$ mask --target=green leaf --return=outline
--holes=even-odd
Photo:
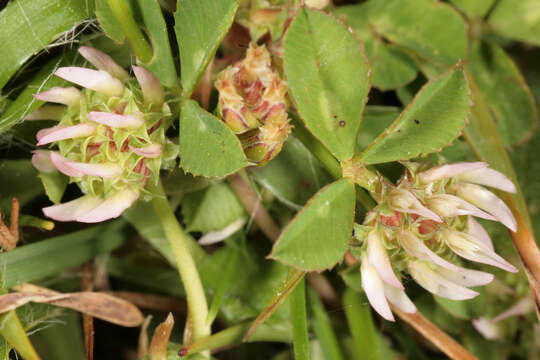
[[[11,77],[30,57],[38,52],[62,34],[93,15],[93,2],[85,0],[18,0],[10,2],[0,13],[0,40],[3,57],[0,69],[0,90]]]
[[[293,267],[307,271],[320,271],[332,267],[342,259],[348,247],[352,234],[353,220],[355,205],[355,193],[354,186],[348,179],[342,179],[325,187],[318,192],[295,217],[284,230],[274,246],[270,257]]]
[[[319,11],[301,9],[287,32],[284,44],[284,52],[285,70],[293,98],[307,128],[340,160],[347,160],[354,155],[356,138],[370,86],[369,81],[369,71],[362,44],[357,39],[346,27],[334,18]]]
[[[372,1],[368,1],[358,5],[344,6],[336,8],[334,12],[339,18],[344,20],[355,32],[365,45],[366,54],[369,60],[369,64],[371,69],[371,80],[373,87],[383,90],[395,89],[399,87],[403,86],[413,80],[417,74],[417,67],[415,61],[406,51],[399,47],[388,43],[382,40],[377,34],[373,33],[370,27],[370,19],[373,18],[372,9],[376,9],[377,3]]]
[[[383,133],[385,129],[389,127],[400,114],[400,109],[396,107],[371,105],[366,107],[364,114],[364,120],[361,125],[357,140],[359,148],[362,149],[366,147],[374,141],[379,135]]]
[[[477,17],[484,17],[493,5],[495,2],[495,0],[450,0],[457,8],[464,12],[467,16],[472,18]]]
[[[205,232],[220,230],[226,227],[239,218],[245,215],[244,208],[228,185],[225,183],[219,183],[205,189],[188,194],[184,198],[182,204],[182,212],[187,231],[192,232],[192,231]]]
[[[536,45],[540,45],[540,3],[536,0],[522,0],[518,1],[510,0],[499,0],[489,16],[488,23],[494,30],[500,34],[513,39],[530,43]]]
[[[492,42],[474,42],[471,48],[469,68],[486,100],[503,141],[507,147],[523,142],[532,136],[537,120],[537,111],[533,97],[530,90],[516,65],[501,47]]]
[[[246,158],[239,140],[231,130],[221,121],[211,114],[200,108],[196,101],[188,100],[182,108],[180,120],[180,133],[179,142],[180,162],[181,166],[185,171],[197,176],[201,175],[208,177],[223,177],[235,172],[249,164]]]
[[[232,24],[237,9],[239,5],[239,0],[180,0],[175,13],[175,30],[179,48],[181,65],[181,84],[186,97],[190,95],[214,55],[223,38]]]
[[[51,173],[39,173],[38,177],[41,179],[44,188],[47,195],[52,202],[56,204],[60,203],[62,197],[68,184],[69,178],[58,171],[55,171]]]
[[[266,188],[282,202],[292,208],[298,210],[322,187],[328,184],[332,179],[325,170],[320,161],[313,156],[298,139],[289,136],[280,153],[276,158],[263,167],[258,167],[253,169],[252,174],[257,182]]]
[[[363,152],[360,156],[361,161],[367,164],[374,164],[409,159],[437,151],[453,142],[460,134],[467,121],[470,108],[470,98],[468,86],[462,66],[458,66],[447,73],[427,83],[408,105],[392,125],[369,146]]]
[[[37,170],[33,166],[30,160],[24,159],[18,160],[5,160],[0,162],[0,208],[7,209],[11,207],[11,198],[16,197],[19,201],[22,207],[31,200],[43,192],[43,188],[40,183]]]
[[[374,31],[394,43],[409,49],[422,57],[443,65],[452,65],[461,59],[465,59],[467,54],[467,27],[460,15],[451,7],[444,3],[431,0],[404,1],[400,0],[377,1],[378,8],[374,9],[370,23]]]
[[[309,347],[309,340],[307,323],[306,304],[306,294],[305,279],[302,279],[291,293],[290,310],[291,308],[291,319],[293,330],[293,344],[295,360],[310,360]]]
[[[371,313],[371,310],[365,298],[350,288],[347,287],[344,292],[343,299],[343,305],[348,324],[351,331],[356,349],[356,356],[361,359],[380,360],[384,359],[381,347],[380,335],[376,332]]]
[[[140,8],[143,20],[147,29],[153,48],[153,56],[150,62],[145,64],[148,68],[160,81],[165,87],[174,87],[178,85],[177,75],[172,55],[166,24],[164,20],[161,8],[158,0],[136,0]]]
[[[83,230],[18,247],[9,252],[0,253],[0,266],[2,273],[3,284],[7,288],[23,283],[42,279],[78,265],[100,254],[112,251],[122,245],[125,238],[119,230],[122,226],[122,222],[117,221],[112,223],[96,226]]]

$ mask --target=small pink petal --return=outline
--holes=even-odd
[[[534,310],[534,303],[531,297],[527,296],[519,301],[514,305],[502,313],[492,319],[492,323],[496,323],[510,317],[524,315]]]
[[[455,271],[459,271],[460,267],[447,261],[436,254],[424,244],[424,242],[419,239],[411,232],[406,230],[402,230],[397,234],[397,238],[399,242],[403,248],[408,254],[413,256],[419,259],[435,263],[436,264],[449,270]]]
[[[139,196],[139,191],[134,190],[127,188],[127,189],[119,191],[110,197],[104,200],[100,205],[85,213],[77,216],[76,221],[87,223],[95,223],[115,218],[119,216],[137,200]]]
[[[438,166],[422,172],[417,175],[418,179],[422,184],[426,184],[438,181],[447,178],[453,177],[461,174],[465,172],[488,167],[487,163],[481,162],[460,162],[462,163],[457,163]]]
[[[95,122],[115,128],[138,128],[144,124],[144,120],[140,117],[136,115],[122,115],[104,112],[91,111],[87,116],[88,119]]]
[[[470,171],[460,174],[457,178],[462,181],[483,185],[499,189],[500,190],[512,193],[516,193],[516,188],[513,182],[500,172],[489,168],[483,168],[479,169]]]
[[[489,283],[494,280],[494,275],[489,273],[485,272],[458,267],[458,270],[449,270],[442,267],[438,267],[436,271],[443,277],[450,281],[462,286],[467,287],[481,286],[485,285]]]
[[[76,138],[89,136],[89,135],[93,134],[97,126],[91,123],[81,123],[76,125],[70,126],[58,125],[51,128],[42,129],[37,133],[36,137],[38,141],[37,145],[39,146],[51,143],[57,141]]]
[[[401,212],[406,213],[410,213],[418,215],[434,221],[439,223],[443,220],[434,212],[425,207],[410,191],[401,188],[397,188],[392,191],[388,196],[388,203],[392,209]]]
[[[29,121],[42,120],[53,120],[60,121],[65,113],[66,107],[62,105],[49,105],[45,104],[26,116],[25,120]]]
[[[497,219],[491,215],[479,209],[473,205],[460,198],[459,197],[447,194],[437,194],[439,195],[434,195],[426,199],[426,205],[442,217],[452,217],[464,215],[471,215],[489,220],[496,221]]]
[[[493,251],[494,250],[488,248],[483,242],[466,233],[450,230],[443,230],[441,237],[453,252],[462,257],[469,260],[494,266],[510,272],[519,272],[515,267]]]
[[[129,77],[129,73],[119,65],[108,55],[92,47],[82,46],[78,50],[81,55],[96,68],[107,72],[116,78],[122,81],[126,81]]]
[[[458,183],[453,186],[453,189],[458,196],[492,215],[505,226],[514,232],[517,230],[517,223],[512,213],[506,204],[494,194],[482,187],[478,185],[466,183]]]
[[[495,250],[491,239],[488,233],[481,224],[476,221],[472,216],[469,216],[467,223],[467,233],[483,243],[491,250]]]
[[[367,249],[368,257],[370,264],[374,267],[381,278],[389,284],[399,289],[404,289],[404,288],[392,269],[391,263],[383,243],[383,235],[382,231],[377,230],[373,230],[368,234],[367,241],[368,244]]]
[[[362,285],[363,288],[370,304],[375,310],[378,313],[384,318],[389,321],[395,321],[395,320],[389,306],[384,293],[383,282],[377,273],[374,267],[370,265],[366,256],[364,255],[362,259],[361,267]]]
[[[500,338],[503,336],[503,332],[500,326],[496,324],[492,321],[484,317],[480,317],[473,320],[472,319],[472,323],[474,327],[485,339],[490,340],[495,340]]]
[[[416,313],[417,309],[413,302],[409,299],[404,290],[399,289],[392,286],[383,282],[384,293],[387,300],[395,306],[402,311],[406,313]]]
[[[77,88],[73,87],[64,88],[62,87],[54,87],[46,91],[33,95],[35,99],[50,102],[63,104],[69,106],[79,106],[83,98],[82,94]]]
[[[87,212],[95,208],[100,205],[104,201],[100,198],[95,196],[87,195],[74,200],[69,202],[47,207],[42,209],[44,214],[48,217],[58,221],[75,221],[78,216]]]
[[[409,261],[408,266],[410,274],[417,283],[433,294],[452,300],[464,300],[476,297],[478,293],[472,290],[454,283],[441,276],[430,268],[427,264],[420,261]]]
[[[146,69],[142,67],[136,66],[132,66],[135,75],[141,87],[143,94],[144,99],[146,103],[155,105],[157,107],[161,107],[165,100],[165,94],[163,88],[158,80],[151,72]]]
[[[50,158],[50,151],[44,150],[36,150],[31,153],[33,153],[31,161],[34,167],[41,172],[46,173],[51,173],[57,171],[56,167],[55,167]]]
[[[112,97],[113,96],[121,96],[123,92],[124,87],[121,81],[111,76],[108,72],[101,70],[95,70],[78,67],[61,67],[55,73],[55,75],[76,84],[98,92],[104,95]]]
[[[109,178],[121,175],[123,173],[123,169],[118,165],[109,163],[97,164],[91,164],[72,161],[55,152],[51,152],[50,156],[53,163],[59,171],[71,177],[93,176],[105,178]]]
[[[160,144],[154,144],[141,148],[136,148],[130,145],[129,144],[129,148],[136,154],[147,158],[156,158],[160,156],[162,152],[162,149]]]

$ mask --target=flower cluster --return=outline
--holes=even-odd
[[[107,55],[91,47],[81,47],[78,52],[98,70],[79,67],[61,67],[54,74],[85,89],[56,87],[35,95],[35,99],[61,104],[61,112],[49,111],[53,107],[58,109],[58,105],[45,105],[29,117],[33,119],[50,118],[50,114],[57,114],[58,125],[41,130],[37,134],[38,145],[56,145],[58,150],[36,150],[31,161],[39,171],[46,173],[59,172],[69,177],[71,181],[76,183],[85,195],[73,201],[44,208],[45,216],[61,221],[98,222],[117,217],[142,194],[151,195],[145,188],[147,182],[158,182],[160,167],[173,165],[177,148],[165,137],[165,131],[171,122],[171,113],[165,99],[165,93],[157,78],[147,70],[133,65],[134,79]]]
[[[479,294],[469,287],[485,285],[493,280],[493,274],[464,268],[456,264],[459,258],[490,265],[512,272],[518,272],[514,266],[495,253],[490,237],[474,217],[500,222],[512,231],[516,231],[516,220],[504,202],[481,185],[489,186],[508,192],[515,192],[515,185],[501,173],[489,168],[482,162],[446,164],[425,170],[417,163],[407,163],[407,170],[396,186],[380,178],[378,206],[368,213],[363,225],[355,225],[355,237],[361,243],[353,249],[353,254],[361,260],[362,285],[370,303],[377,312],[387,320],[394,320],[388,301],[404,312],[415,312],[416,308],[406,295],[400,279],[400,275],[409,274],[420,285],[433,294],[453,300],[471,299]]]
[[[279,153],[291,129],[288,119],[286,95],[288,87],[285,81],[281,79],[272,67],[270,54],[264,46],[251,45],[247,51],[245,59],[227,68],[220,73],[216,82],[216,87],[219,92],[218,111],[222,119],[234,133],[238,134],[240,140],[247,157],[251,162],[261,165],[267,163]]]

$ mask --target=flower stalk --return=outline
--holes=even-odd
[[[188,308],[192,329],[193,341],[196,341],[211,334],[210,326],[207,322],[208,310],[207,302],[203,287],[199,276],[198,271],[188,245],[187,237],[179,223],[168,202],[161,183],[151,190],[157,195],[152,201],[154,209],[161,223],[161,225],[172,249],[178,270],[185,289]]]

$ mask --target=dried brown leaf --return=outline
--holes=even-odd
[[[173,313],[169,313],[165,321],[163,322],[156,328],[150,344],[149,355],[151,360],[167,360],[167,348],[170,336],[174,326],[174,318],[172,314]]]

